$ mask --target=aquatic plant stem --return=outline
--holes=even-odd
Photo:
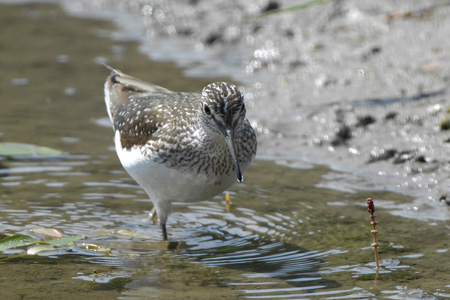
[[[376,226],[377,222],[375,220],[375,214],[374,216],[375,209],[373,201],[371,197],[367,198],[367,203],[368,211],[370,214],[372,228],[371,232],[373,236],[373,241],[374,241],[371,246],[374,247],[375,256],[375,260],[377,269],[377,273],[379,269],[378,246],[377,239],[377,233]]]
[[[230,196],[228,192],[226,192],[225,195],[225,203],[226,201],[225,206],[226,212],[229,213],[230,211]]]

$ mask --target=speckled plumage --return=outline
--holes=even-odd
[[[113,69],[105,84],[105,102],[115,133],[116,150],[123,166],[147,193],[154,204],[160,221],[164,239],[167,239],[165,223],[171,211],[171,202],[185,202],[206,200],[228,188],[237,180],[242,182],[242,175],[255,157],[257,144],[254,131],[245,116],[245,107],[242,94],[234,85],[221,82],[207,85],[200,94],[175,92],[147,83]]]

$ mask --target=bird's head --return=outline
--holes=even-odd
[[[201,96],[202,113],[201,118],[208,129],[223,137],[226,143],[234,162],[237,173],[237,180],[241,183],[243,179],[236,153],[235,138],[235,132],[241,125],[245,118],[246,110],[243,95],[235,85],[223,82],[218,82],[207,85],[203,90]]]

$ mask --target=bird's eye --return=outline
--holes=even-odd
[[[208,105],[206,104],[204,104],[203,109],[206,115],[211,115],[211,111]]]

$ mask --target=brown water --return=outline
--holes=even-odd
[[[125,71],[175,90],[196,91],[217,78],[191,79],[183,77],[181,71],[170,64],[151,62],[136,52],[136,43],[111,41],[108,37],[114,29],[108,22],[68,18],[57,6],[30,5],[26,6],[0,6],[0,142],[19,142],[62,149],[67,155],[50,159],[0,160],[0,238],[39,227],[55,228],[69,235],[85,235],[86,239],[73,246],[33,256],[10,250],[0,255],[0,284],[2,299],[77,299],[91,297],[109,299],[225,299],[388,298],[395,299],[418,298],[450,298],[449,251],[449,225],[444,222],[424,222],[393,215],[412,200],[404,196],[380,191],[344,192],[328,188],[341,175],[320,167],[299,169],[284,167],[289,161],[278,162],[258,160],[246,174],[244,183],[235,185],[231,191],[231,205],[228,209],[222,196],[188,206],[175,205],[168,227],[172,239],[180,243],[162,243],[159,228],[146,218],[151,206],[144,193],[123,170],[113,149],[112,132],[108,125],[103,99],[103,82],[108,72],[99,62],[105,62]],[[366,196],[374,197],[376,204],[382,269],[376,281],[369,218],[365,206]],[[81,242],[112,248],[109,255],[83,249]],[[133,236],[121,234],[121,230],[129,230]]]

